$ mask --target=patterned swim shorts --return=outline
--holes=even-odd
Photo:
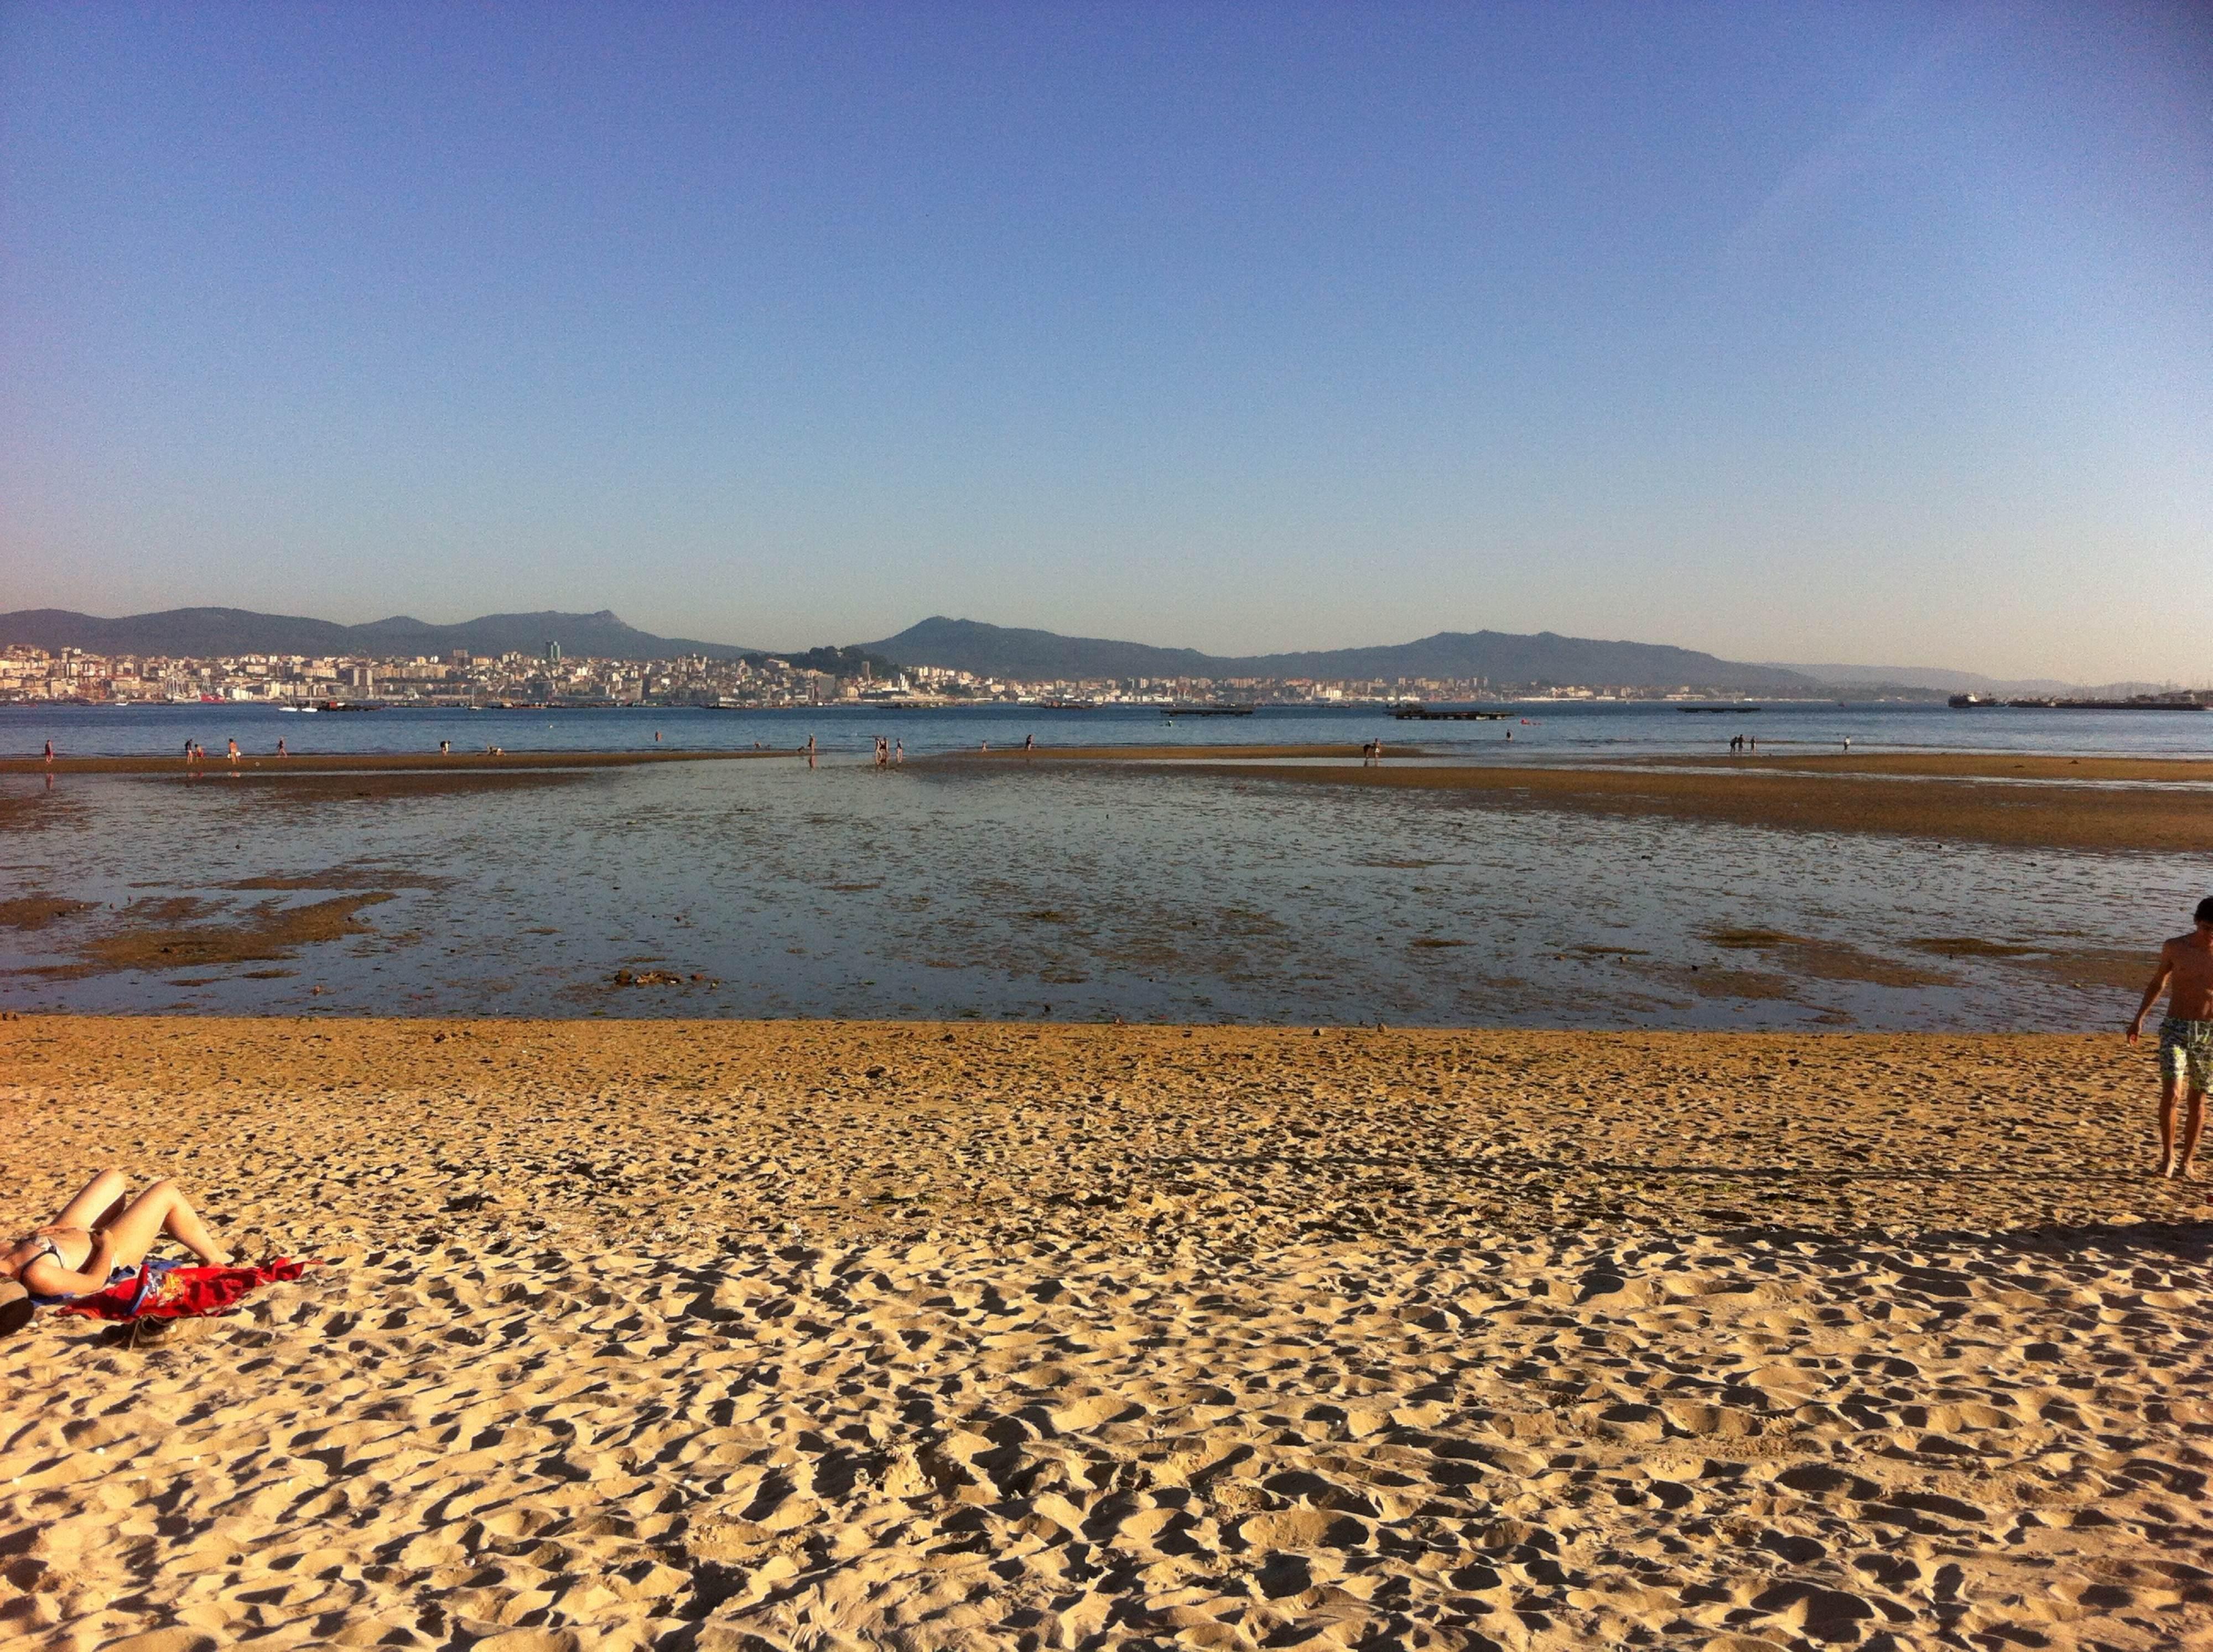
[[[2162,1021],[2160,1033],[2159,1058],[2161,1073],[2200,1092],[2213,1089],[2213,1020],[2185,1020],[2169,1017]]]

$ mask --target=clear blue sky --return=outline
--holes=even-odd
[[[1375,643],[1480,626],[1674,642],[1739,658],[1953,665],[2003,674],[2213,680],[2213,9],[2204,6],[1547,3],[1524,5],[7,5],[0,25],[0,603],[117,613],[208,602],[346,619],[607,606],[649,630],[772,646],[879,637],[930,612],[1228,651]]]

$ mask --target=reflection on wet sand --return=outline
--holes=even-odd
[[[1511,789],[1563,777],[1559,771],[1139,763],[994,757],[876,771],[864,762],[644,765],[613,770],[395,768],[259,783],[119,775],[15,781],[24,808],[64,828],[0,837],[16,888],[88,908],[40,930],[0,926],[0,1007],[89,1009],[957,1017],[1666,1027],[2065,1027],[2113,1019],[2112,994],[2136,987],[2143,938],[2167,932],[2192,863],[1862,832],[1792,831],[1679,815],[1631,796],[1619,810]],[[326,932],[280,934],[249,896],[365,893],[392,897]],[[2124,799],[2082,789],[1772,776],[1738,777],[1822,796],[1855,784],[1916,800],[1953,789]],[[1714,789],[1704,775],[1567,771],[1568,782]],[[131,904],[155,898],[199,902],[188,914],[159,918]],[[296,978],[237,968],[250,961],[287,961]]]
[[[1825,980],[1860,981],[1895,987],[1919,987],[1945,984],[1951,977],[1917,966],[1878,956],[1842,942],[1765,930],[1720,929],[1707,931],[1705,938],[1717,947],[1732,950],[1751,950],[1770,958],[1794,976]]]
[[[363,800],[378,801],[424,796],[547,790],[595,782],[600,778],[591,769],[516,767],[507,771],[466,769],[443,771],[412,768],[397,771],[295,772],[266,770],[185,777],[137,778],[131,783],[142,786],[181,787],[228,793],[237,802],[305,805]]]
[[[384,864],[358,863],[335,866],[311,872],[285,874],[268,873],[239,879],[222,886],[232,891],[290,891],[351,889],[396,890],[401,888],[436,889],[447,887],[451,880],[431,877]]]

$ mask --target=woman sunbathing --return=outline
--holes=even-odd
[[[227,1265],[229,1260],[178,1185],[166,1178],[155,1181],[134,1199],[127,1199],[127,1184],[121,1172],[109,1168],[94,1176],[53,1220],[0,1253],[0,1335],[14,1332],[28,1320],[34,1307],[101,1291],[116,1277],[137,1268],[164,1233],[179,1241],[207,1265]]]

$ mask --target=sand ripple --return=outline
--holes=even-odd
[[[996,1067],[990,1029],[966,1029],[966,1112],[904,1145],[909,1189],[975,1180],[978,1198],[925,1216],[858,1197],[815,1210],[798,1196],[926,1104],[805,1097],[866,1044],[924,1090],[939,1070],[869,1029],[728,1028],[643,1071],[640,1028],[509,1027],[569,1055],[506,1082],[424,1090],[269,1092],[210,1081],[187,1059],[170,1094],[48,1082],[0,1099],[41,1187],[76,1170],[59,1149],[96,1109],[118,1152],[226,1182],[234,1232],[341,1259],[234,1316],[140,1342],[55,1320],[0,1348],[9,1411],[0,1445],[0,1639],[160,1652],[239,1643],[486,1649],[1245,1646],[2178,1647],[2213,1632],[2204,1228],[2173,1225],[1973,1233],[1716,1224],[1680,1204],[1634,1217],[1555,1211],[1548,1192],[1498,1225],[1457,1216],[1445,1193],[1497,1161],[1411,1166],[1356,1126],[1499,1103],[1492,1129],[1563,1162],[1564,1074],[1619,1055],[1598,1040],[1552,1076],[1530,1047],[1520,1110],[1473,1082],[1390,1112],[1429,1054],[1454,1034],[1373,1040],[1338,1070],[1362,1100],[1305,1102],[1304,1125],[1353,1135],[1367,1157],[1272,1181],[1235,1084],[1174,1079],[1082,1146],[1050,1099],[1065,1089],[1094,1112],[1114,1028]],[[1406,1185],[1400,1222],[1378,1190],[1373,1222],[1304,1230],[1290,1204],[1378,1165]],[[1905,1040],[1801,1040],[1828,1090],[1904,1060]],[[687,1088],[713,1061],[792,1072],[778,1113]],[[53,1077],[101,1037],[158,1041],[159,1023],[6,1023],[53,1039]],[[1172,1149],[1207,1095],[1210,1131],[1247,1131],[1247,1154],[1205,1169]],[[1265,1035],[1210,1034],[1212,1074],[1239,1052],[1271,1083],[1291,1070]],[[1929,1039],[1915,1058],[1957,1082],[2007,1041]],[[1725,1064],[1743,1039],[1680,1047],[1758,1119],[1755,1088]],[[352,1059],[397,1052],[416,1029],[323,1025]],[[1897,1131],[1896,1154],[1942,1140],[1978,1152],[2010,1128],[1960,1109],[1965,1140]],[[653,1186],[680,1158],[697,1193],[658,1214],[626,1165]],[[2067,1064],[2041,1060],[2058,1082],[2015,1115],[2054,1132]],[[1606,1162],[1628,1167],[1670,1144],[1625,1124]],[[1114,1163],[1110,1201],[1056,1200]],[[636,1062],[626,1082],[594,1077],[593,1052]],[[1129,1028],[1156,1056],[1180,1037]]]

